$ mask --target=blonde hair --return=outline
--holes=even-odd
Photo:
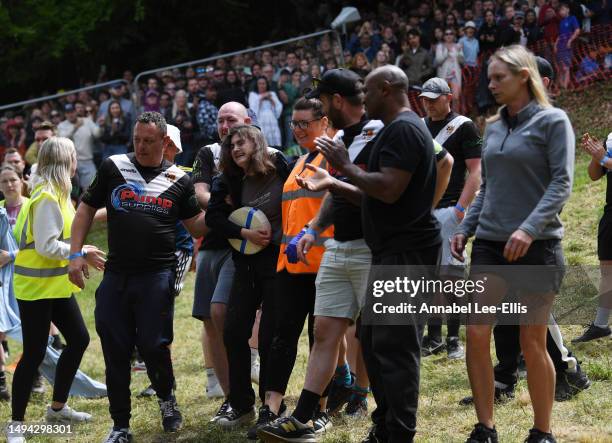
[[[38,155],[36,172],[33,176],[31,182],[33,188],[41,184],[56,193],[60,201],[66,200],[69,196],[72,190],[71,177],[71,169],[73,164],[76,160],[76,151],[73,143],[69,138],[55,136],[46,140],[41,146]]]
[[[517,44],[505,47],[501,47],[490,57],[496,59],[506,64],[513,75],[518,75],[521,70],[528,69],[529,79],[527,85],[530,96],[541,106],[545,108],[553,107],[550,101],[545,87],[537,67],[537,63],[534,54],[521,45]],[[487,120],[487,124],[499,119],[500,115],[499,110],[496,115]]]

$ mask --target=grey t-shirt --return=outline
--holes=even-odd
[[[262,211],[266,216],[270,222],[272,231],[271,242],[276,245],[280,245],[282,237],[282,211],[281,206],[282,198],[283,182],[276,173],[271,173],[265,176],[247,176],[243,179],[242,192],[242,206],[248,206],[256,208]]]

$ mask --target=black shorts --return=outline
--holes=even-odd
[[[612,260],[612,210],[606,210],[603,215],[599,223],[598,230],[598,240],[597,251],[599,260]]]
[[[564,257],[560,239],[537,240],[532,242],[525,256],[510,264],[503,255],[506,242],[477,239],[473,242],[471,257],[471,274],[478,274],[490,272],[497,274],[502,274],[513,289],[522,290],[530,289],[536,292],[546,292],[551,291],[558,292],[564,276]],[[517,272],[511,268],[517,266]],[[505,266],[509,267],[506,273]],[[536,266],[532,272],[529,270]]]

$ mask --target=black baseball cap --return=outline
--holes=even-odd
[[[320,78],[312,78],[313,88],[306,93],[306,98],[319,98],[321,94],[338,94],[344,97],[358,96],[361,93],[363,84],[360,76],[353,71],[341,68],[337,68],[326,71]]]
[[[67,112],[71,112],[75,110],[74,104],[68,103],[64,105],[64,111]]]
[[[538,71],[541,77],[548,77],[551,81],[554,80],[554,70],[552,66],[548,60],[540,56],[535,56]]]

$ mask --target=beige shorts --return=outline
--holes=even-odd
[[[370,250],[363,239],[341,242],[332,239],[325,242],[326,250],[322,259],[316,279],[316,294],[314,310],[314,315],[319,316],[347,318],[353,321],[358,317],[359,313],[365,302],[365,297],[372,258]]]

